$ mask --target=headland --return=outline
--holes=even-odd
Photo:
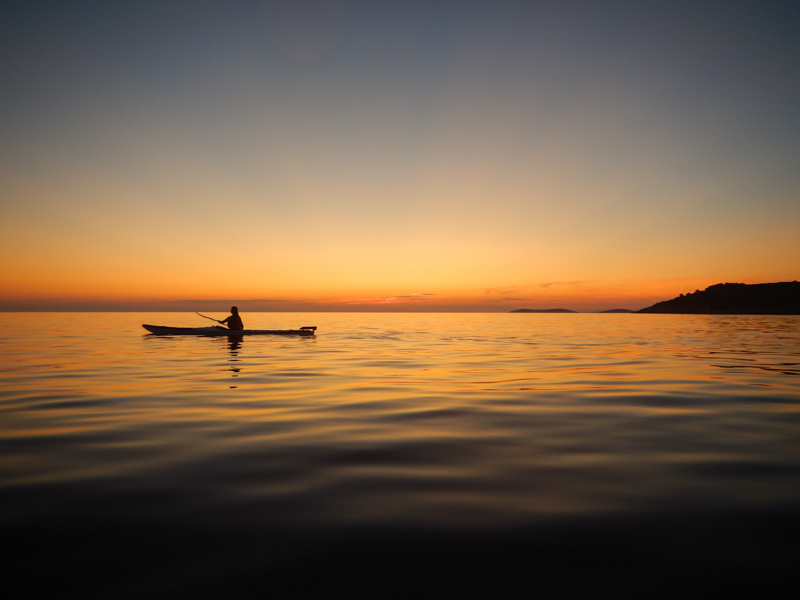
[[[698,290],[666,301],[659,302],[637,312],[642,313],[686,314],[758,314],[791,315],[800,314],[800,281],[758,284],[726,283],[712,285],[702,291]]]

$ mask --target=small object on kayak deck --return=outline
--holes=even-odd
[[[224,327],[217,326],[192,328],[163,326],[143,324],[142,326],[148,331],[156,335],[187,335],[210,336],[231,336],[254,335],[272,335],[295,336],[313,336],[317,326],[308,326],[293,330],[231,330]]]

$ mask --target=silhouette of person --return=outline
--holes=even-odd
[[[238,308],[235,306],[231,306],[231,315],[225,319],[219,322],[222,324],[227,324],[230,330],[244,330],[242,319],[239,315]]]

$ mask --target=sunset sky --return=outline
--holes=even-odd
[[[719,282],[757,283],[800,279],[800,2],[574,2],[166,1],[123,2],[3,2],[0,9],[0,309],[225,309],[234,302],[249,310],[498,310],[562,307],[577,310],[638,308]]]

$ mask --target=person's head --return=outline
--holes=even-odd
[[[237,315],[238,313],[238,309],[236,306],[232,306],[231,308],[231,312],[233,315]]]

